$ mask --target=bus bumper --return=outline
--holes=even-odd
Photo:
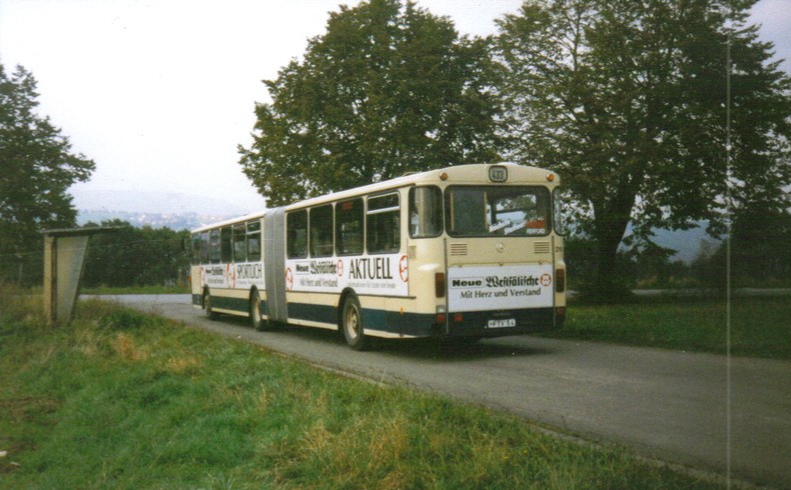
[[[524,334],[555,329],[561,327],[565,319],[565,309],[558,311],[552,307],[523,310],[513,310],[478,312],[451,312],[447,314],[445,330],[444,335],[450,337],[495,337]]]

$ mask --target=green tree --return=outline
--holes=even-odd
[[[730,238],[730,264],[732,282],[736,287],[745,286],[755,287],[778,286],[788,286],[791,282],[791,220],[791,212],[771,201],[763,200],[758,195],[744,208],[738,210],[733,219]],[[713,257],[720,265],[724,265],[726,254],[724,243]]]
[[[604,296],[619,290],[615,275],[617,251],[630,222],[636,240],[650,241],[652,228],[686,229],[696,220],[709,220],[711,233],[722,232],[727,208],[743,206],[757,190],[775,202],[788,202],[782,188],[790,183],[789,147],[791,106],[789,77],[778,69],[770,44],[757,40],[757,27],[747,25],[747,15],[755,0],[720,1],[708,0],[553,0],[546,2],[527,0],[519,12],[499,20],[498,54],[510,71],[503,87],[517,144],[512,158],[518,162],[551,167],[563,176],[578,206],[581,229],[596,242],[597,288]]]
[[[497,157],[496,123],[500,109],[493,89],[498,71],[491,61],[488,40],[460,38],[449,18],[435,16],[409,2],[402,4],[400,0],[370,0],[352,8],[341,6],[339,12],[331,13],[325,35],[310,39],[303,61],[294,60],[281,70],[276,80],[265,81],[273,103],[257,104],[253,144],[248,150],[240,146],[241,164],[246,174],[271,206],[394,177],[409,172],[450,165],[492,160]]]
[[[671,261],[671,257],[677,252],[649,241],[630,250],[629,257],[633,270],[633,277],[636,287],[645,288],[669,287],[673,281],[683,280],[689,276],[688,272],[682,261]]]
[[[83,282],[86,287],[97,287],[101,286],[118,287],[159,285],[184,279],[189,266],[189,257],[183,245],[189,238],[189,231],[175,231],[166,227],[154,228],[147,226],[136,228],[127,222],[116,219],[101,222],[101,226],[117,228],[114,232],[94,235],[90,240]],[[89,222],[86,227],[98,226]]]
[[[6,74],[4,67],[0,63],[0,164],[2,168],[0,175],[0,283],[5,278],[17,276],[20,261],[34,263],[40,259],[43,240],[38,231],[44,228],[70,227],[75,225],[76,214],[68,188],[77,181],[86,181],[95,167],[94,163],[83,156],[72,154],[68,140],[50,121],[48,117],[41,117],[36,113],[37,101],[36,82],[33,75],[20,66],[11,76]]]

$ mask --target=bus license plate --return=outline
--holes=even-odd
[[[502,320],[488,320],[488,328],[499,328],[516,327],[516,319],[504,319]]]

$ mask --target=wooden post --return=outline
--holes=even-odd
[[[44,240],[45,245],[44,252],[44,310],[47,321],[50,325],[56,321],[56,308],[57,302],[55,294],[57,290],[57,241],[55,237],[50,235],[45,235]]]

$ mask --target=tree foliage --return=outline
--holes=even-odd
[[[175,231],[168,228],[134,227],[127,222],[119,220],[108,220],[101,223],[102,227],[114,227],[119,229],[111,233],[97,234],[90,239],[83,280],[85,287],[121,287],[159,285],[185,279],[189,266],[189,257],[183,245],[189,237],[189,231]],[[86,227],[97,226],[90,222]]]
[[[20,67],[9,77],[0,63],[0,164],[2,168],[0,175],[0,278],[16,275],[18,261],[26,261],[31,257],[30,252],[41,250],[43,240],[39,232],[43,228],[69,227],[75,225],[76,213],[67,190],[74,182],[87,180],[95,167],[94,163],[83,156],[73,154],[68,140],[50,121],[48,117],[41,117],[36,113],[37,101],[36,82],[32,74]]]
[[[791,211],[784,209],[778,209],[774,203],[759,200],[751,203],[734,216],[729,243],[724,242],[707,257],[705,253],[696,262],[695,272],[703,284],[720,288],[724,288],[728,279],[733,287],[788,287],[791,282]]]
[[[450,19],[435,16],[409,2],[402,4],[400,0],[370,0],[352,8],[341,6],[340,11],[330,14],[326,34],[312,39],[302,60],[294,60],[281,70],[277,79],[265,82],[273,103],[257,104],[254,142],[249,149],[239,148],[245,173],[268,200],[269,205],[280,205],[300,199],[391,178],[412,171],[494,159],[497,154],[496,120],[500,110],[493,90],[498,72],[492,61],[487,40],[459,37]]]
[[[511,131],[517,142],[513,156],[518,162],[554,168],[563,175],[574,199],[589,219],[582,230],[595,241],[600,286],[607,287],[613,280],[616,254],[631,221],[635,239],[650,240],[652,228],[685,229],[694,221],[709,220],[713,231],[721,231],[726,209],[743,207],[759,194],[765,200],[788,204],[782,188],[791,182],[789,155],[790,80],[772,60],[772,45],[757,40],[757,27],[746,25],[749,9],[756,1],[674,0],[553,0],[546,2],[527,0],[517,14],[507,15],[499,22],[498,54],[509,70],[503,89],[511,115]]]

